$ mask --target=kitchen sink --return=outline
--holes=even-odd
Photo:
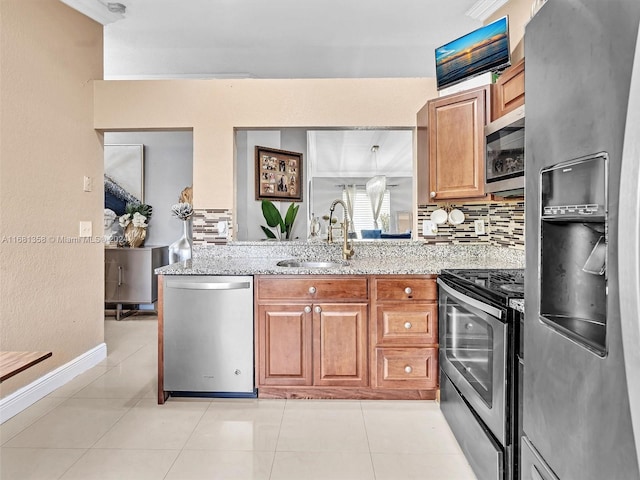
[[[278,262],[276,266],[285,267],[312,268],[337,268],[349,265],[347,262],[335,261],[324,261],[304,260],[300,260],[292,259],[290,260],[283,260]]]

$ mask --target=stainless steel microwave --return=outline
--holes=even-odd
[[[525,142],[524,134],[525,119],[524,105],[489,123],[485,128],[485,193],[496,193],[502,196],[522,196],[524,192],[525,156],[524,148]]]

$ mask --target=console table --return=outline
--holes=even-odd
[[[168,264],[168,246],[146,246],[135,248],[105,248],[105,303],[116,304],[116,319],[120,320],[122,316],[122,305],[151,304],[157,301],[158,297],[157,276],[154,271],[157,268]],[[126,314],[130,314],[136,310],[131,310]]]

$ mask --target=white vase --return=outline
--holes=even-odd
[[[189,234],[189,221],[186,219],[183,223],[183,234],[178,240],[169,246],[169,263],[171,264],[181,262],[192,258],[192,241]]]

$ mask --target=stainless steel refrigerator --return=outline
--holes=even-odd
[[[636,60],[640,4],[639,0],[548,0],[525,28],[526,83],[526,245],[524,353],[524,398],[521,479],[639,480],[640,410],[640,316],[639,312],[640,178],[640,60]]]

